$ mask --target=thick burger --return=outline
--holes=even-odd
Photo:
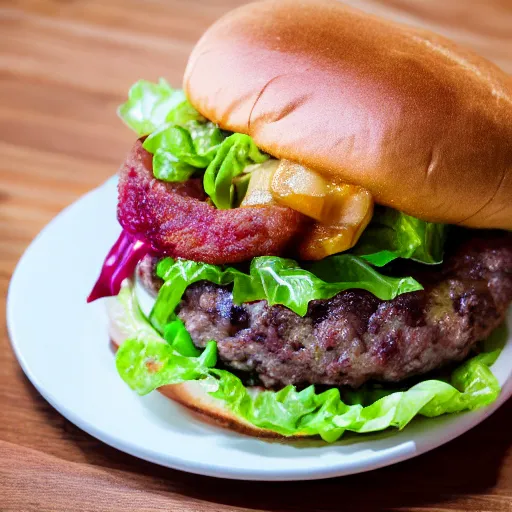
[[[319,436],[331,442],[346,431],[365,432],[405,426],[415,415],[434,416],[482,407],[494,401],[500,389],[490,367],[500,351],[483,342],[503,321],[512,298],[512,181],[512,79],[488,61],[432,33],[390,23],[328,0],[279,0],[246,5],[226,15],[206,32],[190,55],[182,90],[173,90],[165,81],[136,83],[118,112],[139,137],[119,172],[118,219],[123,231],[111,250],[89,300],[109,295],[110,335],[117,347],[116,364],[121,377],[140,395],[157,390],[209,417],[256,435]]]

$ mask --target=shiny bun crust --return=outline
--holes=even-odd
[[[259,147],[276,157],[294,160],[318,170],[334,179],[360,185],[370,190],[377,202],[426,220],[483,228],[512,229],[512,78],[488,61],[435,34],[382,20],[346,6],[335,0],[272,0],[246,5],[227,14],[207,31],[192,52],[184,78],[184,87],[191,102],[202,114],[226,129],[251,135]]]

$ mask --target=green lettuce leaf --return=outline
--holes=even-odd
[[[137,82],[130,88],[128,100],[118,108],[118,114],[124,122],[140,136],[149,134],[169,120],[168,117],[170,113],[181,106],[180,113],[183,109],[185,104],[188,103],[182,90],[172,89],[164,79],[160,79],[156,84],[145,80],[141,80]],[[194,109],[195,115],[193,118],[197,118],[198,114]]]
[[[170,182],[186,181],[198,170],[206,170],[204,176],[204,189],[217,207],[227,209],[235,206],[236,194],[233,179],[242,173],[246,165],[264,162],[268,157],[258,149],[251,137],[243,134],[233,134],[229,136],[216,125],[206,120],[187,100],[182,90],[173,90],[165,80],[161,79],[157,84],[142,80],[133,85],[130,90],[128,101],[119,107],[118,114],[126,123],[141,136],[148,135],[143,144],[144,149],[153,154],[153,174],[158,179]]]
[[[443,250],[447,226],[442,224],[426,222],[390,208],[377,207],[371,222],[352,251],[355,254],[360,256],[373,265],[381,267],[397,258],[406,258],[428,264],[437,264],[442,262],[443,256]]]
[[[251,164],[262,163],[270,157],[260,151],[252,139],[247,135],[237,133],[229,136],[219,147],[212,162],[209,164],[204,176],[204,187],[205,191],[210,197],[218,209],[228,209],[233,207],[236,195],[233,180],[236,176],[240,175],[247,166]]]
[[[182,181],[189,178],[197,169],[206,169],[204,176],[204,189],[217,207],[226,209],[235,206],[235,190],[236,184],[232,181],[242,173],[246,166],[252,163],[260,163],[266,160],[268,156],[260,152],[250,137],[242,134],[233,134],[228,136],[213,123],[191,120],[182,125],[166,123],[149,135],[142,145],[149,152],[154,154],[153,165],[153,174],[159,179],[167,181]]]
[[[168,182],[181,182],[186,181],[191,178],[197,169],[189,164],[181,162],[170,152],[160,148],[158,148],[153,155],[153,174],[157,179]]]
[[[184,126],[188,123],[192,123],[196,122],[200,124],[204,124],[208,122],[185,98],[184,92],[181,90],[176,90],[179,91],[184,99],[180,104],[170,110],[166,117],[165,122],[180,126]]]
[[[216,343],[211,341],[201,355],[195,348],[190,337],[183,324],[178,320],[168,325],[164,331],[164,338],[155,330],[143,315],[137,303],[132,284],[125,280],[117,297],[110,300],[110,316],[113,320],[116,329],[126,341],[120,346],[116,354],[116,367],[118,372],[134,391],[142,395],[150,392],[156,388],[168,384],[176,383],[208,377],[208,368],[215,366],[216,362]]]
[[[200,351],[195,346],[190,335],[186,329],[184,324],[180,319],[176,319],[164,326],[163,333],[164,338],[175,351],[184,356],[191,357],[196,357],[200,355]]]
[[[214,124],[210,122],[200,122],[192,119],[181,126],[170,123],[166,123],[147,137],[143,144],[144,148],[149,152],[154,154],[153,161],[153,173],[156,178],[165,181],[187,181],[197,170],[206,168],[214,158],[219,146],[225,138],[221,130]]]
[[[439,380],[426,380],[403,391],[393,391],[365,406],[360,403],[346,403],[341,399],[339,389],[333,388],[318,394],[312,385],[298,392],[293,386],[288,386],[279,391],[252,391],[246,388],[238,377],[225,370],[216,369],[216,345],[214,341],[209,342],[201,355],[185,356],[176,349],[178,345],[173,338],[183,336],[180,326],[167,329],[166,340],[160,337],[140,312],[135,300],[131,283],[125,282],[118,297],[113,299],[120,313],[113,317],[118,322],[117,329],[123,333],[126,339],[116,354],[116,367],[123,380],[137,393],[144,395],[161,386],[189,381],[200,381],[206,390],[222,405],[253,425],[271,430],[285,436],[298,435],[310,436],[318,435],[328,442],[335,442],[346,431],[361,433],[380,431],[392,427],[403,429],[416,415],[431,417],[449,413],[475,409],[493,403],[500,391],[500,387],[490,368],[499,355],[499,350],[483,353],[465,362],[454,371],[447,382]]]
[[[161,78],[157,84],[142,80],[133,85],[129,93],[128,101],[119,107],[118,112],[121,118],[140,135],[148,135],[142,146],[153,155],[153,174],[158,179],[170,182],[186,181],[195,173],[197,168],[204,169],[214,158],[215,150],[226,137],[218,127],[204,118],[187,100],[182,90],[174,90]]]
[[[160,261],[157,268],[157,274],[164,280],[150,318],[158,326],[163,326],[168,322],[188,286],[198,281],[205,280],[220,285],[233,284],[233,300],[237,304],[259,300],[265,300],[271,305],[282,304],[303,317],[307,313],[308,305],[311,300],[330,298],[344,290],[357,288],[367,290],[383,300],[390,300],[403,293],[421,290],[421,285],[411,277],[397,278],[382,275],[362,259],[348,254],[340,254],[324,259],[310,266],[309,270],[302,269],[296,261],[274,256],[265,256],[254,258],[251,263],[249,274],[230,267],[224,269],[219,266],[186,260],[166,258]]]
[[[149,152],[154,154],[158,151],[164,151],[169,153],[179,162],[201,169],[206,168],[215,156],[218,146],[222,143],[225,138],[220,129],[214,124],[210,122],[200,123],[197,121],[191,121],[182,126],[168,123],[164,125],[147,137],[142,146]]]

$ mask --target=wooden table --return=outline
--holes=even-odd
[[[0,275],[2,303],[16,262],[32,238],[57,212],[115,172],[135,136],[116,119],[115,108],[125,97],[131,83],[142,77],[153,80],[164,75],[172,84],[179,84],[189,52],[204,29],[222,13],[243,2],[235,0],[13,0],[0,2]],[[432,452],[402,464],[366,474],[310,483],[241,483],[196,476],[158,467],[112,449],[79,430],[51,408],[25,378],[14,357],[4,329],[0,354],[0,510],[26,510],[82,511],[171,510],[198,511],[222,510],[311,511],[409,510],[512,511],[512,401],[472,432]],[[508,0],[425,1],[416,0],[351,1],[365,9],[411,23],[431,27],[470,46],[512,73],[512,2]]]

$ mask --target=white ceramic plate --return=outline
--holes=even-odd
[[[29,247],[19,263],[11,282],[7,310],[8,326],[14,350],[23,370],[42,395],[63,415],[83,430],[110,445],[135,456],[166,466],[200,474],[237,479],[268,480],[285,480],[314,479],[345,475],[374,469],[410,458],[439,446],[460,435],[490,415],[512,394],[512,339],[492,368],[503,387],[500,397],[492,406],[474,412],[428,420],[416,420],[402,432],[391,431],[369,436],[347,436],[333,446],[314,441],[285,443],[262,441],[203,424],[181,407],[155,392],[142,398],[131,391],[117,375],[107,334],[104,307],[101,301],[87,305],[85,299],[96,278],[105,255],[120,231],[115,216],[116,182],[112,179],[65,210],[45,228]],[[512,313],[508,321],[512,326]]]

